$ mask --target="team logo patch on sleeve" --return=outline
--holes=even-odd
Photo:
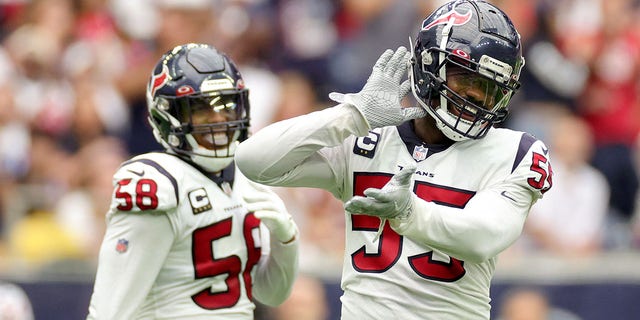
[[[356,141],[353,150],[354,154],[362,156],[369,158],[373,158],[375,154],[376,147],[380,139],[380,134],[373,131],[369,131],[368,135],[364,137],[359,137]]]
[[[192,210],[194,214],[198,214],[212,209],[212,206],[209,198],[204,188],[200,188],[189,192],[188,196]]]

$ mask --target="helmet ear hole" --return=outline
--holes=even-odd
[[[180,140],[179,138],[172,134],[170,136],[169,134],[168,140],[169,144],[173,147],[178,147],[180,144]]]
[[[423,71],[427,69],[425,67],[429,65],[432,65],[434,61],[433,56],[428,50],[423,50],[421,53]]]
[[[157,98],[155,102],[157,106],[157,108],[163,111],[168,111],[170,107],[170,104],[168,100],[164,98],[160,97],[158,98]]]

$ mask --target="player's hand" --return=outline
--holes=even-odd
[[[267,227],[272,235],[282,243],[288,243],[294,240],[298,232],[297,226],[281,200],[274,195],[272,195],[265,193],[252,193],[244,196],[244,199],[247,205],[247,210],[254,212],[255,217],[261,220]]]
[[[395,51],[388,49],[378,59],[373,68],[372,72],[363,88],[360,92],[345,94],[333,92],[329,94],[329,98],[339,103],[351,104],[360,111],[368,123],[371,129],[389,126],[395,126],[411,119],[423,117],[427,115],[426,111],[420,107],[402,107],[400,101],[411,89],[409,79],[402,82],[402,78],[405,76],[410,55],[406,48],[402,46]]]
[[[369,188],[364,191],[365,197],[359,196],[355,196],[345,204],[345,209],[350,212],[356,214],[362,214],[379,217],[385,219],[405,219],[411,214],[413,193],[410,188],[411,179],[416,169],[416,164],[412,164],[404,167],[399,173],[395,174],[387,184],[381,189],[373,188]]]

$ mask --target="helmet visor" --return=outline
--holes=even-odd
[[[229,145],[237,140],[240,134],[240,130],[246,128],[248,120],[242,107],[242,97],[238,94],[229,94],[227,95],[197,96],[184,99],[180,99],[179,105],[180,111],[180,120],[187,129],[184,133],[190,133],[196,141],[198,145],[206,149],[213,150],[220,150],[227,149]]]
[[[500,99],[501,94],[498,85],[493,81],[487,78],[461,68],[452,67],[448,67],[446,75],[446,85],[454,92],[463,97],[472,104],[486,110],[491,110],[495,107],[496,101]]]

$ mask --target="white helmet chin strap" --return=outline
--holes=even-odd
[[[239,143],[237,140],[241,132],[236,131],[227,149],[211,150],[200,146],[191,134],[186,135],[186,139],[192,150],[190,157],[193,162],[209,172],[217,172],[227,167],[233,161],[236,148]],[[224,154],[226,156],[220,156],[220,154]]]
[[[218,172],[222,170],[231,164],[234,159],[233,156],[222,158],[215,158],[192,155],[191,157],[192,161],[203,169],[208,172]]]
[[[452,118],[454,117],[446,110],[440,107],[436,112],[430,107],[421,99],[417,98],[418,104],[425,109],[430,116],[436,121],[436,125],[439,130],[448,138],[455,141],[461,141],[470,139],[470,138],[458,133],[451,128],[442,121],[441,118],[449,118],[454,122],[457,120]],[[410,77],[412,84],[411,88],[415,97],[418,97],[415,91],[414,78],[411,74]],[[469,125],[461,122],[465,120],[461,120],[459,125],[462,124],[468,129]],[[471,130],[472,133],[476,130]]]
[[[436,111],[441,117],[435,117],[437,125],[441,132],[450,139],[456,141],[460,141],[469,140],[470,138],[457,132],[453,129],[445,124],[440,118],[449,119],[447,122],[452,123],[459,121],[455,127],[461,131],[466,132],[470,134],[475,135],[480,128],[477,127],[470,130],[471,124],[467,122],[463,119],[459,119],[459,120],[446,110],[441,108]]]

